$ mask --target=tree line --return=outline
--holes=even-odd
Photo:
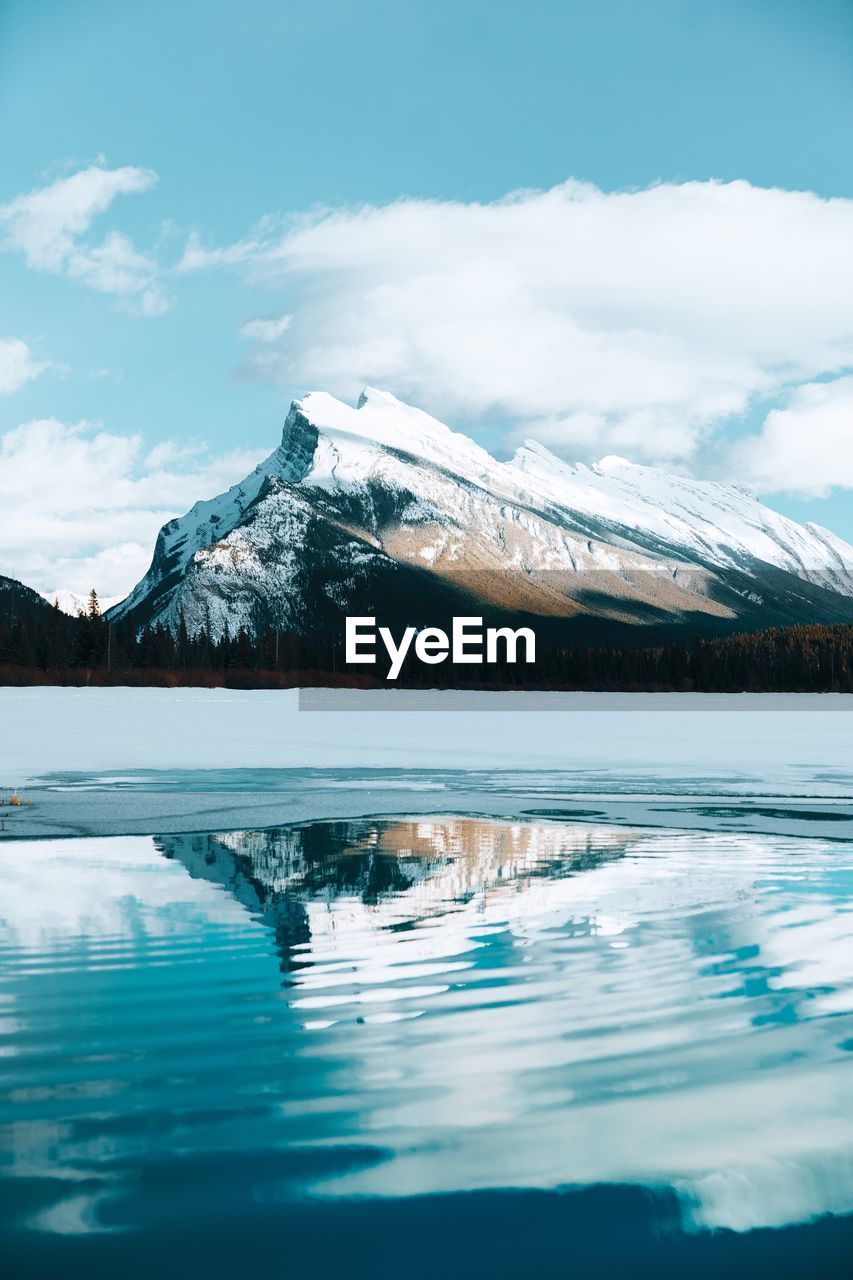
[[[306,638],[269,627],[254,634],[245,629],[216,639],[203,630],[191,633],[182,620],[174,631],[160,625],[139,627],[131,618],[112,622],[103,617],[95,591],[91,592],[87,610],[72,618],[55,607],[0,612],[0,684],[36,684],[195,685],[268,688],[332,684],[388,687],[380,667],[348,667],[343,659],[343,636],[326,632]],[[853,692],[853,624],[819,625],[814,624],[717,637],[687,636],[651,646],[573,642],[539,644],[535,667],[502,663],[486,666],[437,666],[426,669],[416,660],[407,662],[396,684],[411,687],[470,687],[592,690],[671,690],[712,692],[761,691]]]

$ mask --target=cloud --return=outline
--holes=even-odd
[[[36,378],[49,367],[48,363],[35,359],[28,345],[20,339],[3,337],[0,341],[0,394],[8,394],[18,390],[28,382]]]
[[[256,260],[264,251],[264,244],[257,240],[249,240],[221,248],[206,249],[202,244],[197,232],[191,232],[183,254],[175,269],[178,274],[187,274],[192,272],[214,268],[242,265]]]
[[[665,184],[627,193],[608,193],[572,180],[547,192],[522,192],[490,204],[412,200],[307,215],[282,229],[270,221],[244,241],[221,249],[203,249],[196,236],[187,247],[182,269],[236,268],[256,285],[276,285],[285,294],[292,321],[279,344],[261,343],[247,358],[256,376],[291,387],[323,387],[350,399],[364,383],[381,385],[452,420],[468,422],[487,414],[509,423],[509,437],[531,434],[568,454],[615,451],[660,462],[685,461],[725,421],[803,381],[845,369],[853,349],[853,201],[751,186],[747,181]]]
[[[115,434],[91,424],[70,425],[51,418],[23,424],[0,436],[0,573],[21,579],[37,589],[51,593],[59,589],[85,593],[94,585],[102,596],[124,596],[148,568],[157,532],[165,521],[187,510],[199,498],[214,496],[256,465],[262,451],[239,449],[213,457],[203,446],[174,445],[166,441],[146,452],[139,436]]]
[[[292,318],[290,314],[286,313],[276,317],[258,318],[248,321],[241,326],[240,332],[242,337],[262,343],[271,343],[280,339],[290,326]]]
[[[158,314],[169,306],[158,277],[157,261],[137,250],[129,239],[118,231],[110,231],[99,244],[83,240],[95,219],[106,211],[118,195],[145,192],[157,182],[157,175],[150,170],[129,166],[112,170],[95,165],[0,205],[0,225],[5,249],[21,252],[30,268],[76,279],[96,290],[128,300],[144,314]]]
[[[784,406],[769,412],[759,433],[742,438],[733,445],[729,458],[732,473],[760,492],[785,491],[811,497],[826,497],[833,487],[853,489],[853,376],[847,375],[830,381],[810,383],[796,388]]]
[[[263,258],[267,253],[272,242],[271,238],[282,225],[283,219],[267,217],[260,220],[249,237],[244,240],[226,247],[206,247],[197,231],[190,232],[184,252],[174,270],[179,274],[184,274],[224,267],[237,267],[249,265]]]

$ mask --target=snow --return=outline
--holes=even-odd
[[[58,607],[62,612],[75,617],[81,612],[88,613],[89,601],[89,595],[63,589],[59,589],[55,591],[41,593],[50,604],[58,603]],[[119,603],[123,597],[119,596],[98,598],[102,613]]]
[[[362,392],[355,410],[326,393],[313,392],[301,401],[302,410],[327,438],[339,444],[343,449],[350,448],[359,440],[384,449],[401,450],[424,462],[442,467],[475,484],[486,484],[502,475],[503,467],[483,449],[463,434],[456,432],[421,410],[408,406],[389,393],[366,387]]]
[[[526,503],[545,513],[556,503],[571,523],[580,515],[601,518],[644,535],[653,534],[680,552],[697,554],[721,566],[736,566],[746,557],[805,576],[822,571],[838,572],[837,589],[853,595],[853,579],[844,582],[844,574],[853,574],[853,547],[816,525],[802,526],[766,507],[741,486],[694,480],[609,455],[592,467],[567,464],[534,441],[527,441],[509,463],[500,463],[469,438],[386,392],[365,388],[355,410],[327,393],[313,392],[297,404],[321,435],[314,463],[303,483],[328,487],[364,481],[391,449],[402,450],[417,460],[440,467],[496,496]]]
[[[194,689],[68,688],[0,688],[0,787],[11,787],[55,771],[302,768],[495,769],[576,771],[588,781],[599,769],[612,786],[614,777],[646,779],[660,792],[669,779],[694,781],[700,791],[703,780],[744,779],[756,791],[768,786],[789,794],[851,794],[853,775],[853,697],[844,695],[572,694],[381,691],[250,691]]]
[[[533,441],[527,441],[509,462],[498,462],[471,439],[386,392],[367,387],[354,408],[321,390],[293,403],[284,426],[281,445],[243,481],[163,527],[149,572],[118,609],[119,615],[155,596],[155,618],[175,626],[180,608],[191,628],[205,623],[212,605],[222,627],[252,626],[251,613],[239,582],[240,564],[256,573],[256,588],[283,618],[293,613],[296,602],[287,599],[291,574],[274,573],[274,562],[312,554],[309,545],[294,543],[296,506],[305,535],[317,519],[351,531],[354,546],[366,543],[405,563],[429,564],[436,573],[451,567],[499,574],[516,569],[516,578],[558,570],[566,579],[558,591],[551,579],[541,610],[534,596],[525,596],[524,606],[546,614],[579,591],[594,589],[600,597],[638,601],[675,614],[698,610],[732,616],[706,575],[736,569],[759,579],[766,568],[780,569],[846,596],[853,596],[853,547],[815,525],[802,526],[770,510],[741,486],[697,481],[610,455],[591,467],[567,464]],[[246,541],[259,536],[271,565],[265,573]],[[394,519],[376,516],[377,493],[389,500],[381,505],[401,513]],[[211,575],[224,565],[231,566],[227,594]],[[607,581],[579,583],[577,574],[604,572]],[[675,568],[686,563],[697,571],[689,578],[676,578]],[[157,589],[166,576],[175,584],[164,594]],[[531,588],[542,592],[542,578]]]
[[[766,507],[743,486],[694,480],[609,455],[591,468],[565,463],[534,442],[525,442],[510,464],[526,477],[530,492],[574,512],[606,520],[632,531],[661,539],[675,550],[727,567],[736,567],[751,559],[807,577],[827,571],[838,574],[835,589],[853,595],[853,566],[853,547],[816,525],[800,525]]]

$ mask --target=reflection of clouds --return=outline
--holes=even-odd
[[[13,844],[0,848],[0,946],[21,947],[35,953],[63,946],[88,945],[120,939],[163,938],[183,932],[203,921],[225,925],[248,925],[244,911],[228,896],[213,886],[189,881],[182,867],[163,858],[149,837],[61,839]]]
[[[301,896],[309,928],[291,975],[292,1005],[327,1044],[348,1055],[348,1087],[358,1099],[360,1128],[397,1151],[394,1162],[335,1181],[329,1191],[389,1195],[488,1186],[612,1182],[670,1183],[681,1187],[697,1224],[745,1229],[853,1209],[853,1082],[848,1086],[837,1027],[817,1015],[848,1006],[853,981],[853,911],[837,891],[847,868],[842,846],[750,835],[631,831],[545,823],[511,826],[473,818],[365,825],[350,832],[350,854],[371,848],[422,861],[408,888],[366,902],[353,891],[312,891],[290,861],[287,891]],[[393,1063],[393,1089],[377,1070],[375,1044],[361,1057],[358,1039],[345,1039],[355,1019],[383,1019],[382,1058]],[[263,880],[270,834],[253,866]],[[236,835],[229,846],[241,856],[245,847]]]
[[[12,1055],[15,1051],[12,1039],[16,1033],[22,1029],[22,1023],[15,1013],[16,998],[10,993],[0,993],[0,1058]]]
[[[839,1154],[822,1150],[816,1157],[768,1159],[753,1170],[746,1161],[741,1168],[708,1174],[685,1188],[688,1196],[698,1202],[691,1217],[696,1226],[723,1227],[743,1232],[762,1226],[783,1226],[789,1223],[806,1221],[827,1214],[847,1215],[853,1202],[853,1156],[848,1150]]]
[[[553,822],[507,823],[471,817],[322,824],[277,831],[163,838],[164,858],[149,839],[38,842],[0,849],[0,946],[21,952],[21,1004],[0,1003],[11,1039],[26,1030],[26,975],[74,965],[81,976],[123,957],[144,972],[149,996],[120,1028],[94,1020],[98,1054],[81,1069],[76,1105],[119,1117],[137,1096],[126,1054],[140,1017],[155,1043],[132,1049],[146,1054],[145,1077],[160,1080],[163,1053],[181,1048],[185,1094],[144,1093],[145,1107],[196,1106],[194,1073],[212,1069],[203,1047],[228,1017],[228,1055],[218,1089],[238,1109],[258,1090],[271,1114],[257,1142],[377,1145],[394,1158],[308,1187],[317,1192],[390,1195],[494,1187],[625,1182],[678,1187],[697,1225],[746,1228],[853,1210],[853,1077],[840,1043],[852,1037],[853,931],[847,845],[765,836],[620,829]],[[103,1162],[142,1153],[147,1138],[95,1131],[83,1139],[63,1120],[31,1119],[10,1126],[16,1173],[54,1176],[54,1149],[73,1153],[76,1170],[101,1180],[95,1198],[115,1189]],[[94,1230],[99,1212],[70,1185],[71,1198],[40,1221],[42,1230]],[[175,1012],[175,964],[184,941],[195,945],[198,964],[182,971]],[[289,957],[283,991],[263,922]],[[250,936],[267,942],[243,968],[239,941]],[[64,1102],[51,1078],[49,1096],[28,1095],[30,1109]],[[122,977],[112,977],[110,999],[125,992]],[[100,1018],[119,1017],[107,1000]],[[68,990],[86,991],[79,976]]]
[[[23,1117],[42,1105],[53,1115],[61,1103],[73,1113],[85,1102],[103,1112],[129,1090],[128,1065],[144,1048],[134,1042],[88,1056],[82,1075],[75,1074],[74,1023],[59,1021],[45,1044],[41,996],[67,974],[117,971],[138,964],[169,968],[182,941],[208,927],[244,931],[255,927],[244,909],[216,885],[190,880],[182,865],[165,860],[149,837],[50,840],[11,844],[0,848],[0,960],[9,959],[8,973],[18,972],[10,991],[0,993],[0,1059],[7,1059],[10,1070],[20,1052],[36,1053],[39,1071],[56,1035],[64,1065],[55,1062],[56,1079],[34,1083],[6,1092],[7,1106],[20,1105]],[[69,1145],[71,1126],[64,1118],[19,1118],[13,1109],[4,1127],[4,1144],[16,1178],[46,1178],[69,1187],[68,1194],[35,1215],[28,1224],[32,1229],[67,1235],[104,1231],[98,1220],[99,1209],[122,1191],[121,1175],[104,1171],[101,1163],[123,1155],[122,1143],[111,1137],[74,1145],[74,1160],[62,1165],[55,1154]],[[80,1015],[88,1016],[86,987],[78,982],[70,987],[72,1004],[81,995]],[[68,1067],[73,1079],[60,1084],[57,1077]],[[86,1192],[78,1189],[80,1181],[92,1184]],[[115,1014],[124,1016],[117,1001]]]
[[[765,963],[782,970],[782,976],[772,982],[789,990],[814,990],[812,1014],[853,1013],[853,899],[838,899],[815,895],[800,905],[778,913],[770,925],[764,951]]]

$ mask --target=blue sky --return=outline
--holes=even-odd
[[[65,459],[70,429],[78,442],[64,471],[85,491],[86,448],[101,432],[99,488],[111,484],[135,520],[86,496],[58,522],[34,562],[16,566],[16,544],[37,518],[0,533],[0,568],[52,588],[98,572],[108,595],[137,567],[156,520],[225,482],[274,446],[289,400],[317,386],[354,397],[361,382],[380,382],[506,454],[523,434],[537,434],[564,456],[591,458],[610,452],[755,484],[774,507],[853,537],[851,394],[853,315],[845,308],[843,246],[853,199],[849,143],[853,112],[853,4],[772,0],[542,2],[407,0],[123,4],[108,0],[4,0],[0,6],[0,230],[7,251],[0,256],[0,339],[14,341],[0,421],[16,471]],[[14,201],[91,169],[125,173],[112,197],[60,246],[33,248],[31,209]],[[743,182],[718,214],[729,228],[716,248],[714,180]],[[522,198],[509,213],[500,203],[510,192],[549,192],[570,180],[583,184],[548,202]],[[804,468],[796,440],[805,436],[833,455],[832,466]],[[444,299],[468,327],[442,347],[441,308]],[[662,285],[636,265],[659,233]],[[532,344],[528,362],[508,363],[503,352],[519,347],[512,316]],[[575,265],[549,287],[546,256],[564,253]],[[541,354],[565,323],[568,355]],[[701,309],[740,249],[726,290]],[[20,428],[35,419],[62,424],[25,438]],[[621,203],[612,196],[651,188],[663,194]],[[61,473],[47,487],[53,508],[64,487]],[[722,336],[727,308],[736,320],[727,348]],[[679,390],[659,387],[670,361]],[[787,201],[788,191],[836,200]],[[786,284],[768,302],[763,280]],[[788,306],[798,325],[775,323]],[[461,302],[447,282],[467,281]],[[258,339],[259,318],[276,339]]]

